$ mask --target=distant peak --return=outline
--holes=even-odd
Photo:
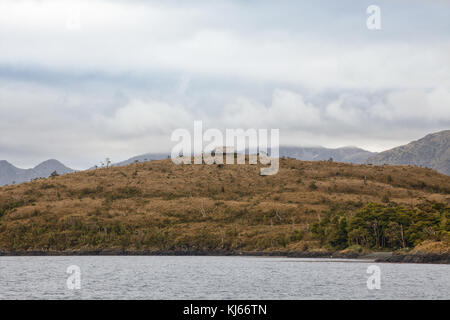
[[[450,134],[450,130],[442,130],[444,131],[434,132],[436,133],[431,133],[420,139],[424,139],[438,136],[449,136]]]
[[[33,168],[35,170],[39,170],[43,169],[44,170],[49,169],[56,170],[64,172],[74,171],[73,170],[67,167],[62,163],[59,161],[55,159],[50,159],[45,161],[44,161]]]
[[[15,166],[13,165],[7,161],[5,160],[0,160],[0,165],[5,166]]]
[[[44,160],[41,164],[40,162],[40,166],[42,164],[62,164],[61,162],[55,159],[49,159],[45,161]]]

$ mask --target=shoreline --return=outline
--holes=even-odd
[[[49,251],[0,251],[0,257],[5,256],[11,257],[18,256],[220,256],[265,257],[305,258],[344,259],[355,259],[368,260],[379,263],[410,263],[433,264],[450,264],[450,254],[446,253],[442,254],[434,253],[399,254],[391,252],[352,253],[345,253],[321,251],[301,252],[292,251],[288,252],[282,251],[274,251],[270,252],[260,251],[234,251],[212,250],[208,251],[200,250],[135,250],[110,249],[101,249],[97,250],[83,250]]]

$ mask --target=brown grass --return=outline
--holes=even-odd
[[[329,211],[355,212],[369,202],[393,202],[406,206],[413,206],[425,200],[432,200],[450,203],[450,177],[428,169],[406,166],[379,166],[357,165],[328,162],[307,162],[291,159],[280,159],[280,169],[278,174],[271,176],[259,176],[259,165],[175,165],[169,160],[154,161],[126,166],[92,170],[0,188],[0,250],[54,250],[119,248],[133,250],[315,250],[319,244],[311,239],[309,227]]]

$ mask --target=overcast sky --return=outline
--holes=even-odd
[[[188,1],[47,1],[1,0],[0,5],[0,157],[20,167],[31,167],[48,158],[55,158],[74,168],[81,169],[89,167],[108,157],[117,162],[142,153],[171,151],[170,134],[176,128],[192,128],[194,120],[202,120],[207,128],[280,128],[281,145],[319,145],[330,147],[354,145],[373,151],[381,151],[420,138],[429,133],[450,128],[450,2],[442,0],[336,1],[272,1],[268,0]],[[366,8],[373,3],[381,8],[381,30],[368,30]]]

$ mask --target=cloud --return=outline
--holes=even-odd
[[[0,140],[1,158],[28,166],[51,157],[60,159],[75,167],[88,167],[102,157],[109,156],[114,160],[121,160],[139,153],[168,151],[171,130],[179,127],[190,128],[194,120],[203,120],[207,127],[228,128],[279,128],[283,142],[291,144],[311,144],[329,146],[355,145],[380,150],[404,143],[433,131],[448,129],[450,122],[450,23],[446,14],[449,4],[441,1],[380,1],[383,30],[370,32],[365,25],[367,3],[343,0],[337,5],[331,0],[319,4],[293,1],[193,1],[188,4],[177,1],[55,1],[5,1],[0,2]],[[79,28],[68,27],[67,21],[76,18],[79,11]]]
[[[278,128],[281,126],[285,129],[289,129],[302,127],[306,129],[316,126],[320,123],[320,117],[318,108],[305,101],[303,96],[294,92],[287,90],[276,89],[273,93],[271,103],[267,105],[255,100],[244,97],[239,97],[232,103],[225,105],[218,117],[220,120],[220,126],[230,128],[237,126],[251,128]],[[210,122],[218,122],[211,118]]]
[[[297,145],[322,145],[332,147],[355,144],[377,150],[419,137],[429,132],[447,128],[450,122],[449,108],[450,94],[448,90],[440,89],[412,93],[407,91],[395,91],[373,95],[348,92],[333,98],[324,99],[325,103],[314,102],[301,92],[285,89],[274,89],[269,101],[244,95],[229,97],[232,101],[228,103],[224,102],[211,113],[207,107],[191,106],[191,99],[176,98],[172,99],[144,94],[137,97],[135,92],[127,93],[128,98],[117,99],[115,94],[102,89],[88,95],[82,88],[67,93],[58,88],[18,83],[0,83],[0,126],[5,133],[0,138],[0,149],[9,156],[8,160],[28,166],[50,157],[57,158],[79,168],[88,167],[107,156],[119,160],[145,152],[168,152],[170,148],[170,133],[177,128],[192,130],[193,120],[202,120],[206,128],[232,129],[239,128],[255,128],[280,129],[282,143]]]
[[[175,5],[171,2],[110,2],[97,0],[78,3],[74,2],[48,1],[5,1],[0,7],[0,33],[1,39],[0,64],[38,66],[52,70],[69,71],[75,74],[86,72],[98,72],[114,74],[129,73],[150,76],[158,71],[185,73],[202,76],[239,78],[249,81],[259,81],[294,84],[315,89],[323,89],[328,87],[343,88],[379,89],[384,87],[450,86],[449,46],[440,41],[419,43],[400,38],[394,42],[389,37],[392,32],[368,33],[363,22],[360,26],[356,23],[365,19],[365,11],[361,10],[361,15],[347,16],[346,24],[333,8],[323,18],[329,32],[336,27],[340,32],[331,38],[326,31],[318,34],[315,29],[324,30],[324,26],[310,21],[309,29],[284,24],[281,16],[263,28],[262,23],[270,14],[271,7],[265,2],[252,8],[236,2],[227,5],[220,1],[215,4],[207,4],[202,1],[195,2],[190,6]],[[290,18],[290,9],[304,13],[306,9],[319,16],[318,8],[302,7],[294,2],[288,2],[280,8]],[[80,12],[80,30],[71,30],[65,26],[74,7]],[[259,29],[252,29],[250,25],[233,17],[239,10],[244,11],[243,17],[258,25]],[[348,34],[356,34],[350,41]],[[236,24],[224,23],[228,19]]]
[[[371,115],[381,121],[386,120],[392,122],[403,122],[410,121],[418,124],[431,123],[437,123],[448,124],[450,121],[450,89],[437,88],[432,90],[401,90],[392,92],[387,95],[385,103],[377,105],[370,109]]]
[[[192,115],[182,106],[172,105],[163,101],[151,100],[147,101],[133,100],[126,105],[117,109],[112,117],[99,116],[95,119],[96,123],[102,125],[107,132],[116,137],[120,137],[124,139],[131,137],[154,134],[166,134],[179,127],[183,127],[190,126],[193,121]]]

